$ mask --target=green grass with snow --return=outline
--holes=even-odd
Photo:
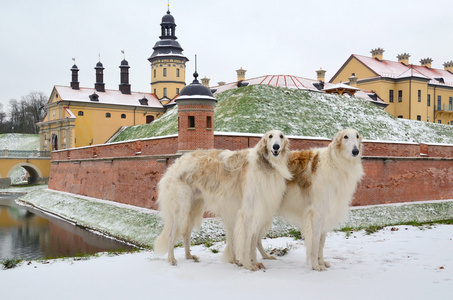
[[[39,134],[33,134],[11,133],[5,134],[0,134],[0,150],[4,150],[6,148],[9,150],[24,150],[28,151],[35,150],[39,150]]]
[[[89,228],[137,245],[152,247],[154,241],[163,228],[163,222],[155,212],[150,210],[65,193],[57,192],[38,187],[25,190],[17,189],[4,189],[0,191],[9,192],[29,191],[26,195],[22,196],[19,201],[23,204],[30,205],[46,211],[51,211],[56,214],[72,221],[80,226]],[[385,226],[403,224],[414,222],[419,223],[453,219],[453,200],[445,201],[398,204],[351,208],[348,220],[337,228],[360,229],[372,226]],[[204,219],[200,229],[192,234],[193,243],[200,244],[225,240],[225,234],[222,223],[218,218]],[[276,218],[267,236],[271,237],[292,236],[300,235],[297,228],[281,220]]]
[[[368,101],[354,97],[334,95],[308,91],[263,85],[254,85],[236,89],[232,89],[216,95],[218,101],[215,107],[214,127],[216,131],[229,132],[256,133],[260,134],[272,129],[279,129],[289,135],[331,138],[338,130],[349,127],[359,130],[366,140],[376,140],[453,144],[453,126],[401,119],[395,118]],[[114,141],[120,141],[160,136],[177,133],[177,109],[173,108],[151,124],[129,127],[124,130]]]

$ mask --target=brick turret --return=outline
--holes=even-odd
[[[194,74],[194,81],[189,85],[182,89],[180,95],[176,100],[178,107],[178,152],[186,152],[198,149],[210,149],[214,148],[214,106],[217,101],[213,96],[211,91],[197,80],[198,75],[196,71]]]

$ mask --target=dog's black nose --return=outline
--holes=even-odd
[[[274,150],[276,151],[280,149],[280,145],[278,144],[274,144],[273,147]]]
[[[358,155],[359,153],[359,152],[358,148],[354,147],[354,150],[353,148],[352,153],[354,157]]]

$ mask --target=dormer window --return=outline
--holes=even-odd
[[[145,97],[141,98],[143,99],[139,99],[139,103],[142,105],[148,105],[148,99]]]
[[[92,93],[94,94],[89,95],[90,101],[99,102],[99,95],[95,94],[97,93]]]

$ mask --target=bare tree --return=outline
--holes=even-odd
[[[39,129],[36,125],[37,122],[41,121],[44,115],[44,105],[46,104],[47,98],[45,94],[41,92],[31,92],[27,95],[22,97],[20,102],[14,99],[9,100],[10,112],[11,132],[30,133],[38,133]]]

